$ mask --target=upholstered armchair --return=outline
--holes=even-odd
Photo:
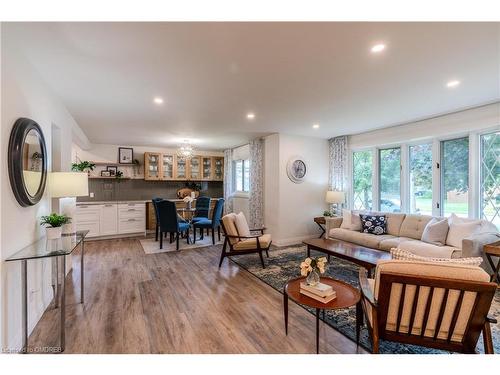
[[[262,253],[264,250],[268,258],[269,256],[268,251],[272,242],[271,234],[264,234],[265,228],[253,229],[249,229],[246,223],[246,219],[237,221],[238,218],[236,214],[232,213],[226,215],[222,219],[222,227],[225,235],[225,239],[220,259],[219,268],[221,267],[223,261],[226,256],[233,256],[254,253],[258,253],[261,261],[262,267],[265,268],[265,265]],[[240,219],[242,214],[240,213]],[[258,233],[253,235],[252,233]],[[238,225],[240,229],[238,230]]]
[[[359,280],[362,293],[362,304],[374,353],[379,353],[379,339],[463,353],[475,353],[477,342],[482,331],[483,335],[485,353],[493,354],[493,348],[490,324],[497,322],[487,316],[496,290],[496,284],[489,282],[490,276],[480,267],[449,263],[445,265],[433,263],[398,260],[381,261],[377,266],[374,280],[367,278],[365,268],[360,270]]]

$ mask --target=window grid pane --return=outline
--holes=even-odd
[[[441,141],[441,198],[442,212],[444,216],[448,216],[454,213],[458,216],[463,217],[468,217],[468,204],[469,178],[468,174],[469,166],[469,140],[467,136],[463,138]]]
[[[485,219],[493,223],[500,229],[500,131],[494,133],[486,134],[481,136],[481,195],[480,206],[481,218]]]
[[[432,215],[432,166],[432,144],[422,144],[418,145],[409,146],[409,179],[410,213],[416,213],[426,215]]]
[[[235,179],[236,191],[243,191],[243,162],[242,160],[238,160],[236,161],[235,162]]]
[[[243,183],[243,191],[248,192],[250,191],[250,179],[249,175],[250,169],[250,161],[245,159],[244,164]]]
[[[373,180],[372,162],[373,156],[371,151],[360,151],[353,153],[353,205],[354,209],[363,210],[372,210],[372,178]]]
[[[386,212],[401,212],[401,148],[391,148],[389,149],[383,149],[379,150],[379,158],[380,204],[380,210]]]

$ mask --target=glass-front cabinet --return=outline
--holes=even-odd
[[[200,180],[201,178],[201,157],[199,156],[194,156],[189,159],[189,173],[188,175],[190,180]]]
[[[187,163],[185,158],[180,158],[178,157],[174,160],[176,160],[175,165],[175,179],[182,179],[186,180],[187,178]]]
[[[224,158],[222,157],[214,157],[213,159],[214,169],[213,176],[213,180],[218,180],[222,181],[223,180],[224,172]]]
[[[144,155],[144,180],[160,180],[160,160],[162,154],[158,153],[154,153],[146,152]]]
[[[212,168],[213,166],[212,157],[202,157],[202,179],[205,180],[211,180],[213,177]]]
[[[174,179],[174,155],[170,154],[162,154],[161,161],[162,161],[161,168],[161,179],[164,180],[170,180]]]

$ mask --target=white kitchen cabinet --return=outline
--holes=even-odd
[[[100,236],[107,235],[114,235],[118,233],[118,212],[116,204],[105,204],[101,206],[100,221]]]
[[[101,205],[77,205],[76,212],[76,217],[71,219],[75,220],[77,230],[89,230],[87,237],[96,237],[100,235],[100,225]]]

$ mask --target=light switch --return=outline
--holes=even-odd
[[[91,197],[89,198],[94,198],[94,193],[92,192],[90,192],[89,196]]]

